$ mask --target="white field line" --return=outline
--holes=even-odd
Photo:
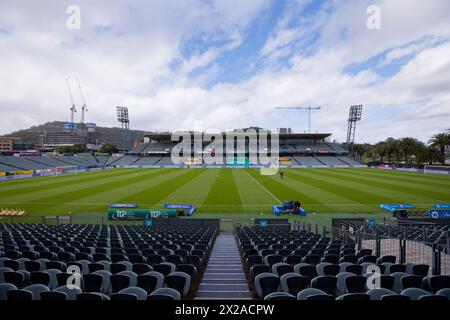
[[[19,202],[0,201],[0,204],[21,204],[51,205],[85,205],[89,206],[96,205],[108,205],[113,202],[99,202],[95,203],[79,202]],[[370,205],[374,205],[378,206],[381,203],[365,203],[353,204],[355,203],[347,204],[343,203],[335,204],[329,203],[331,204],[314,204],[309,206],[318,207],[334,206],[339,207],[357,207]],[[249,204],[243,205],[215,204],[209,205],[195,205],[198,207],[261,207],[270,206],[273,204]],[[149,203],[135,203],[139,206],[163,206],[163,203],[155,203],[157,204]],[[428,203],[418,204],[412,203],[413,205],[420,206],[430,206],[436,203]],[[277,200],[279,199],[274,196]]]
[[[271,196],[279,203],[281,204],[283,202],[279,199],[271,192],[258,181],[246,171],[244,169],[244,172],[264,190]]]

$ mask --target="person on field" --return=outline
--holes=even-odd
[[[284,171],[280,170],[280,175],[281,179],[284,179]]]

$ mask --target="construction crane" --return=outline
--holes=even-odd
[[[300,110],[304,110],[308,112],[308,130],[310,134],[311,132],[311,114],[312,110],[319,110],[321,109],[320,105],[319,107],[315,107],[309,106],[307,107],[276,107],[276,109],[289,109]]]
[[[88,112],[87,106],[85,101],[84,96],[82,91],[80,82],[78,78],[76,78],[78,85],[80,95],[82,102],[83,105],[81,109],[82,111],[81,123],[84,124],[85,116],[85,112]]]
[[[74,127],[74,113],[76,113],[77,112],[76,107],[74,103],[72,92],[69,80],[70,79],[66,79],[67,84],[69,93],[69,95],[71,103],[71,109],[70,107],[71,115],[71,128],[73,131]]]

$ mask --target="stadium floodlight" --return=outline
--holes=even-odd
[[[353,153],[353,148],[355,136],[356,128],[356,123],[361,120],[362,116],[362,111],[363,105],[352,105],[349,111],[348,124],[347,137],[346,142],[349,147],[349,151]]]
[[[119,106],[116,107],[117,113],[117,120],[121,123],[122,127],[122,137],[123,143],[122,141],[122,146],[124,150],[129,150],[131,149],[131,145],[129,129],[129,122],[130,124],[128,109],[127,107]]]
[[[128,107],[117,106],[117,118],[119,122],[124,123],[129,123]]]

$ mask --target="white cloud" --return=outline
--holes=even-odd
[[[415,136],[422,139],[448,127],[450,65],[448,12],[450,5],[447,1],[375,1],[382,9],[383,24],[381,32],[366,30],[366,6],[374,1],[339,1],[328,3],[315,14],[293,26],[289,23],[310,1],[300,1],[297,10],[288,11],[281,17],[261,48],[257,48],[248,69],[255,68],[259,59],[263,66],[248,79],[233,83],[222,82],[219,78],[210,83],[225,67],[218,62],[221,55],[239,48],[254,34],[248,28],[252,20],[269,8],[269,1],[135,1],[131,2],[81,1],[83,25],[81,31],[70,31],[65,28],[65,2],[50,6],[48,2],[8,1],[0,2],[0,29],[7,29],[8,33],[0,33],[0,82],[1,134],[47,121],[69,119],[69,101],[65,81],[65,77],[80,78],[89,108],[87,119],[102,125],[115,125],[115,105],[129,106],[132,128],[147,130],[190,129],[200,120],[204,127],[222,129],[255,125],[271,128],[291,127],[299,131],[305,130],[307,122],[306,113],[301,111],[274,111],[275,106],[295,106],[320,105],[323,109],[313,113],[313,126],[317,131],[333,132],[336,139],[344,140],[348,107],[356,103],[364,103],[364,117],[358,128],[358,140],[374,142],[387,136]],[[382,52],[387,52],[385,64],[410,54],[413,58],[394,76],[387,79],[368,69],[351,76],[344,72],[346,66],[366,60]],[[196,51],[185,58],[179,49],[194,37],[202,37],[222,43]],[[304,54],[304,40],[313,32],[317,32],[319,37],[312,53]],[[289,58],[289,65],[272,66],[280,57]],[[189,74],[198,69],[205,70],[195,77]],[[74,85],[75,96],[79,105],[78,93]]]

